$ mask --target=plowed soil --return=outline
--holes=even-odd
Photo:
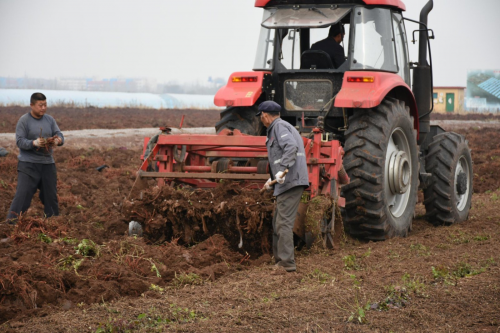
[[[145,128],[165,126],[177,127],[180,125],[183,114],[185,117],[183,127],[196,127],[213,126],[220,118],[220,110],[214,110],[178,109],[161,110],[140,108],[83,108],[51,107],[48,112],[57,122],[59,127],[63,130],[102,129]],[[15,132],[15,127],[19,118],[31,109],[28,107],[23,107],[16,106],[12,107],[0,107],[0,133],[8,133]]]
[[[127,236],[129,219],[123,214],[122,203],[131,188],[139,162],[142,140],[132,136],[106,140],[94,139],[86,142],[85,148],[70,140],[54,151],[58,172],[58,191],[61,215],[48,219],[43,219],[43,206],[36,196],[30,209],[15,227],[0,223],[0,332],[161,332],[165,331],[198,332],[204,331],[227,332],[500,332],[500,214],[497,208],[500,201],[500,133],[498,129],[470,127],[466,119],[456,131],[467,136],[471,148],[475,174],[473,202],[468,221],[449,227],[434,227],[423,218],[426,209],[418,203],[412,231],[409,236],[377,243],[360,241],[346,237],[337,251],[316,249],[296,251],[298,272],[288,273],[272,270],[272,258],[262,249],[251,251],[251,239],[244,235],[244,248],[238,249],[233,238],[218,233],[196,244],[184,245],[182,238],[170,240]],[[0,221],[4,220],[14,194],[17,180],[17,152],[13,145],[0,142],[11,154],[0,159]],[[108,111],[116,119],[118,110],[92,110],[92,116],[75,117],[83,109],[58,110],[61,130],[96,128],[91,122],[100,123],[99,117]],[[161,110],[166,118],[156,125],[176,125],[183,113],[194,119],[188,126],[212,126],[218,112],[202,121],[206,111]],[[1,108],[0,131],[13,132],[17,119],[24,111]],[[121,128],[132,127],[138,120],[131,115]],[[142,123],[134,127],[152,127],[154,123]],[[220,227],[229,221],[220,218]],[[103,165],[109,166],[99,171],[95,168]],[[269,228],[267,219],[262,226]]]

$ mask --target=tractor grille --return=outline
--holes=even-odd
[[[329,80],[286,80],[284,83],[284,106],[287,111],[320,111],[329,101],[333,95],[333,83]]]
[[[342,86],[343,73],[324,73],[318,72],[314,73],[308,72],[303,73],[280,73],[277,85],[275,87],[275,96],[274,100],[283,106],[282,117],[297,117],[303,112],[312,117],[320,115],[319,110],[329,102],[331,98],[339,92]],[[329,112],[329,116],[342,116],[342,110],[332,107]]]

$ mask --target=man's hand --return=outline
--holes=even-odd
[[[59,146],[62,142],[62,140],[59,136],[55,136],[54,139],[54,144],[55,146]]]
[[[283,171],[279,171],[275,176],[277,183],[282,184],[284,183],[285,179],[285,173]]]
[[[37,139],[33,141],[33,145],[36,147],[43,147],[45,144],[45,139],[43,138],[37,138]]]
[[[264,187],[266,190],[271,190],[271,185],[272,187],[271,183],[272,181],[270,177],[265,184]]]

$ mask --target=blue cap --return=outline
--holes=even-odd
[[[281,106],[277,103],[273,101],[264,101],[259,105],[258,110],[259,111],[256,115],[256,116],[260,116],[262,112],[276,114],[276,113],[280,113],[281,109]]]

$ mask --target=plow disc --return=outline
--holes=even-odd
[[[132,220],[137,221],[143,226],[145,236],[152,242],[175,241],[185,244],[199,242],[214,234],[222,234],[234,247],[249,252],[269,253],[271,247],[274,201],[271,191],[259,191],[270,176],[265,143],[266,137],[244,135],[237,130],[224,130],[217,135],[171,135],[168,128],[162,128],[162,134],[158,136],[156,144],[143,159],[136,181],[123,207],[124,214]],[[337,140],[325,141],[320,130],[315,129],[313,138],[303,138],[308,168],[310,185],[305,192],[293,231],[309,248],[314,242],[330,249],[339,241],[343,226],[337,209],[344,206],[345,201],[340,195],[340,185],[348,183],[349,179],[342,166],[343,149]],[[149,138],[145,138],[145,153]]]

